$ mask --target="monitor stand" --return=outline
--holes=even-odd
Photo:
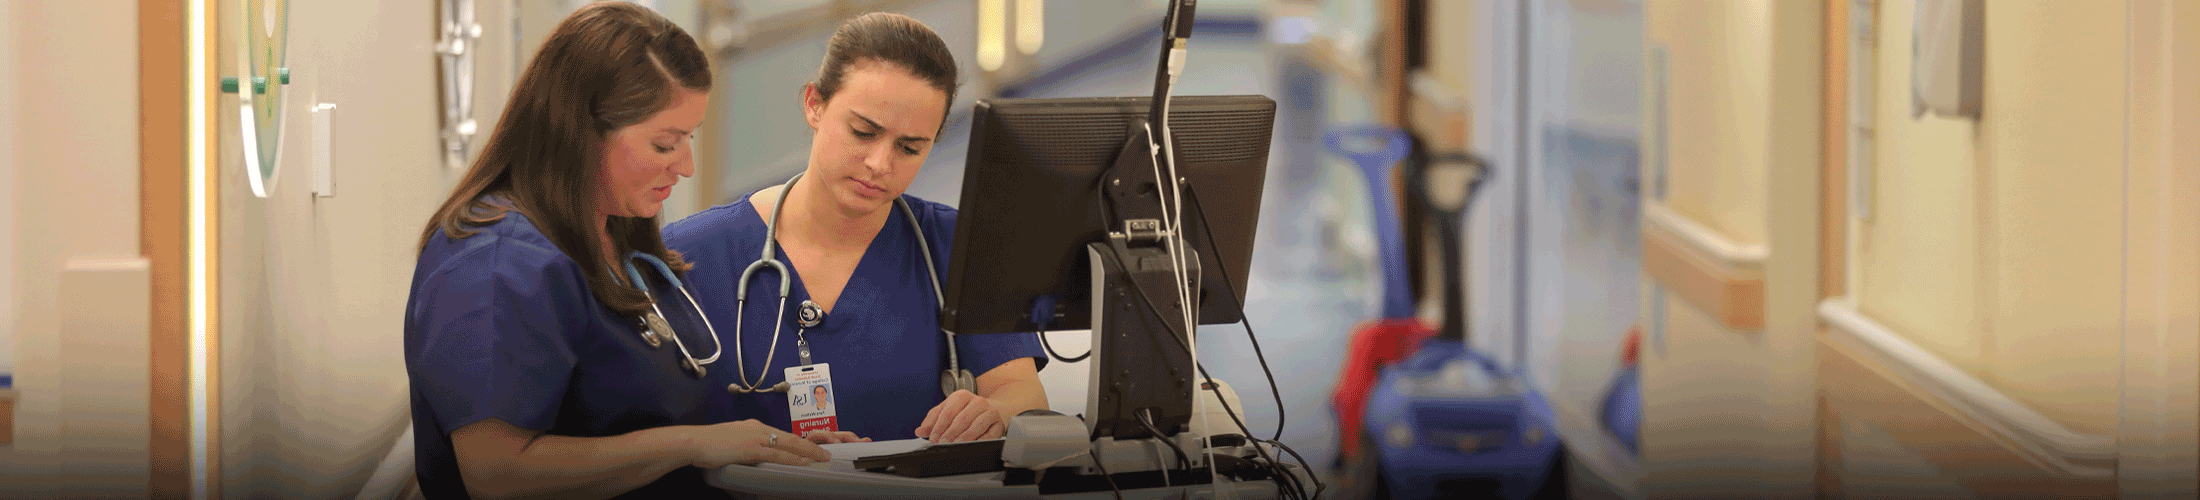
[[[1103,179],[1104,217],[1113,225],[1104,240],[1087,244],[1091,275],[1090,293],[1093,359],[1087,404],[1091,438],[1123,440],[1173,436],[1184,430],[1190,419],[1195,365],[1188,346],[1195,323],[1186,321],[1186,311],[1197,311],[1200,270],[1197,252],[1181,244],[1176,250],[1184,252],[1181,273],[1191,280],[1192,301],[1182,301],[1176,288],[1179,263],[1170,248],[1162,211],[1172,190],[1158,182],[1149,128],[1143,119],[1128,124],[1128,137]]]
[[[1112,233],[1108,241],[1088,244],[1092,273],[1092,360],[1087,400],[1088,436],[1093,442],[1093,455],[1113,473],[1177,468],[1176,452],[1154,439],[1176,439],[1191,467],[1204,466],[1197,437],[1188,434],[1194,390],[1194,365],[1187,344],[1189,332],[1174,283],[1176,266],[1166,248],[1155,246],[1131,246],[1122,233]],[[1198,280],[1196,253],[1186,259],[1194,284]],[[1147,420],[1158,433],[1148,430]]]
[[[1080,426],[1063,422],[1063,416],[1020,416],[1013,419],[1003,459],[1011,469],[1046,463],[1058,464],[1048,473],[1025,476],[1046,491],[1061,492],[1110,488],[1096,479],[1098,473],[1113,476],[1123,489],[1136,488],[1124,481],[1162,486],[1212,483],[1207,464],[1210,451],[1230,455],[1244,450],[1206,449],[1192,423],[1195,387],[1211,395],[1219,392],[1199,383],[1189,345],[1195,322],[1188,322],[1186,312],[1198,310],[1201,270],[1198,252],[1185,246],[1181,264],[1169,248],[1161,208],[1169,190],[1157,181],[1146,121],[1134,120],[1113,166],[1102,179],[1106,218],[1115,225],[1104,240],[1087,244],[1091,278],[1092,363],[1087,402],[1088,413]],[[1183,301],[1175,287],[1180,265],[1194,295]],[[1089,449],[1090,457],[1070,457],[1069,453],[1081,454]]]

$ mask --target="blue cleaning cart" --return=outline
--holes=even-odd
[[[1487,162],[1466,153],[1446,153],[1408,160],[1406,178],[1409,199],[1428,216],[1442,252],[1444,319],[1437,335],[1424,342],[1410,357],[1384,370],[1368,398],[1364,433],[1376,450],[1385,489],[1377,494],[1390,498],[1500,498],[1510,500],[1563,497],[1562,446],[1553,425],[1553,414],[1543,397],[1521,377],[1467,346],[1467,300],[1464,279],[1464,212],[1476,189],[1488,174]]]

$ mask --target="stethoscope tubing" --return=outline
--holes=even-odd
[[[684,342],[676,332],[663,332],[667,338],[669,336],[687,363],[697,370],[697,375],[701,374],[701,367],[714,363],[722,356],[723,345],[707,315],[685,286],[661,259],[653,255],[639,251],[631,253],[624,263],[632,283],[650,299],[651,311],[660,318],[666,318],[638,268],[633,263],[634,259],[639,258],[653,265],[668,282],[679,291],[706,326],[706,330],[714,342],[715,348],[711,355],[703,359],[696,359],[684,344]],[[645,321],[645,329],[650,328]]]
[[[736,358],[740,392],[756,392],[778,388],[760,388],[776,355],[776,347],[785,323],[786,302],[791,295],[792,275],[783,261],[776,258],[776,242],[777,222],[792,189],[805,174],[798,172],[785,182],[770,216],[766,218],[766,237],[758,259],[745,268],[737,287]],[[777,271],[780,277],[778,317],[775,321],[766,361],[766,370],[754,383],[747,377],[743,344],[739,339],[744,336],[747,298],[752,278],[765,267]],[[944,297],[934,259],[929,249],[929,243],[912,209],[904,199],[897,197],[894,203],[904,214],[919,245],[934,294],[936,308],[944,309]],[[948,344],[950,374],[962,374],[956,337],[952,331],[942,329]]]

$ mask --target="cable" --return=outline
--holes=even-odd
[[[1095,455],[1092,456],[1095,467],[1099,470],[1110,486],[1116,500],[1123,500],[1120,488],[1105,467],[1101,458]],[[1092,451],[1088,448],[1087,452],[1089,455]]]
[[[1074,363],[1085,360],[1091,356],[1093,352],[1089,346],[1087,352],[1077,357],[1071,358],[1061,356],[1052,349],[1045,330],[1041,329],[1037,333],[1042,343],[1042,347],[1052,359],[1065,363]]]
[[[1163,27],[1163,58],[1151,108],[1150,123],[1146,124],[1149,156],[1158,153],[1159,161],[1151,162],[1164,225],[1164,245],[1170,255],[1174,290],[1186,331],[1186,342],[1192,343],[1188,349],[1197,360],[1195,334],[1197,325],[1192,276],[1187,270],[1188,263],[1182,229],[1183,210],[1181,192],[1183,179],[1174,158],[1173,142],[1169,128],[1171,97],[1187,55],[1187,43],[1192,4],[1187,1],[1175,1],[1170,3]],[[1195,409],[1202,408],[1202,403],[1194,392],[1191,404]],[[1202,446],[1212,447],[1203,435]],[[1209,476],[1216,474],[1210,461]]]
[[[1240,416],[1233,409],[1226,400],[1216,397],[1220,404],[1249,441],[1253,442],[1255,451],[1260,457],[1268,462],[1271,473],[1280,478],[1290,478],[1289,484],[1277,479],[1278,487],[1290,489],[1294,498],[1309,498],[1304,495],[1304,486],[1300,484],[1297,476],[1291,474],[1281,466],[1280,460],[1270,456],[1258,443],[1263,442],[1252,435]],[[1213,380],[1204,367],[1195,362],[1195,368],[1199,370],[1201,376],[1211,384]],[[1313,498],[1319,498],[1319,492],[1327,488],[1315,477],[1317,492]],[[1289,448],[1278,441],[1271,440],[1267,441],[1290,452]],[[1301,459],[1302,468],[1306,467],[1305,461]],[[1297,455],[1294,450],[1293,455]]]
[[[1293,449],[1287,445],[1276,441],[1265,441],[1275,446],[1292,456],[1295,460],[1299,462],[1301,468],[1308,471],[1312,470],[1305,459]],[[1326,485],[1321,482],[1318,477],[1309,476],[1315,481],[1316,489],[1314,495],[1310,498],[1320,498],[1320,495],[1326,491]],[[1303,486],[1299,486],[1302,495],[1303,497]],[[1294,484],[1298,478],[1293,477]]]
[[[1271,469],[1277,476],[1278,485],[1283,485],[1282,478],[1289,478],[1293,484],[1292,488],[1303,494],[1304,489],[1302,485],[1297,485],[1298,478],[1282,468],[1281,461],[1269,455],[1265,450],[1256,444],[1260,442],[1267,442],[1286,449],[1296,456],[1295,451],[1289,450],[1288,446],[1281,444],[1280,440],[1260,440],[1252,435],[1248,427],[1234,409],[1227,401],[1217,396],[1218,401],[1234,423],[1248,439],[1256,443],[1254,449],[1259,456],[1271,464]],[[1155,315],[1163,314],[1144,293],[1144,290],[1138,287],[1129,287],[1139,294],[1140,298]],[[1210,384],[1215,383],[1208,371],[1204,368],[1203,363],[1198,362],[1195,355],[1194,360],[1194,367],[1200,377]],[[1182,342],[1167,342],[1190,355],[1192,349]],[[1315,476],[1316,495],[1326,490],[1326,485]],[[1298,459],[1304,468],[1306,463],[1302,458]],[[1281,407],[1280,396],[1277,404]],[[1240,313],[1242,318],[1242,305]]]
[[[1230,281],[1231,275],[1224,259],[1219,258],[1215,259],[1219,273],[1225,282],[1222,288],[1240,314],[1240,322],[1246,330],[1257,359],[1262,369],[1277,405],[1278,424],[1270,441],[1280,441],[1285,422],[1285,408],[1280,396],[1280,391],[1255,334],[1250,324],[1249,316],[1244,312],[1244,305]],[[1194,186],[1185,186],[1189,202],[1201,227],[1208,229],[1202,232],[1210,248],[1220,248],[1213,236],[1212,226],[1206,218]],[[1252,437],[1248,429],[1247,436]]]
[[[1245,337],[1252,340],[1254,347],[1254,356],[1261,360],[1261,369],[1269,384],[1269,393],[1276,397],[1276,438],[1271,438],[1264,443],[1271,443],[1277,447],[1282,447],[1295,458],[1299,454],[1279,440],[1283,433],[1283,394],[1276,386],[1276,374],[1267,367],[1267,356],[1261,352],[1261,339],[1257,338],[1252,329],[1252,319],[1245,314],[1245,305],[1236,295],[1236,289],[1230,289],[1230,270],[1217,263],[1217,271],[1223,275],[1223,281],[1231,302],[1239,313],[1239,322],[1245,326]],[[1296,489],[1296,497],[1305,498],[1305,487],[1296,484],[1298,477],[1283,468],[1283,460],[1277,460],[1268,454],[1266,449],[1254,444],[1254,451],[1267,461],[1278,478],[1275,485],[1286,485],[1282,478],[1287,478],[1295,483],[1286,489]],[[1223,406],[1223,412],[1230,414],[1230,419],[1253,443],[1263,443],[1260,438],[1252,437],[1252,427],[1247,427],[1243,418],[1230,405],[1230,401],[1220,401]],[[1196,352],[1192,352],[1192,348],[1178,341],[1169,341],[1181,350],[1186,350],[1186,355],[1192,355],[1192,365],[1209,384],[1213,382],[1215,377],[1208,377],[1208,370],[1205,363],[1200,363]],[[1199,226],[1204,227],[1209,227],[1205,209],[1199,205],[1199,194],[1193,191],[1190,195],[1192,209],[1199,218]],[[1146,302],[1146,308],[1157,315],[1164,315],[1146,293],[1140,286],[1131,286],[1142,302]],[[1316,491],[1316,498],[1330,487],[1318,478],[1313,478],[1313,491]],[[1205,234],[1208,239],[1208,247],[1217,247],[1212,230]],[[1307,460],[1303,458],[1298,458],[1301,467],[1307,467]],[[1221,258],[1217,258],[1217,262],[1221,262]]]
[[[1157,440],[1161,441],[1173,450],[1177,456],[1180,469],[1189,470],[1191,466],[1187,454],[1182,447],[1164,435],[1158,428],[1151,417],[1151,411],[1136,411],[1137,418],[1141,423]],[[1152,408],[1145,408],[1144,410],[1149,410]],[[1163,477],[1166,478],[1166,472]]]

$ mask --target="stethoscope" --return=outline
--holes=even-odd
[[[785,321],[786,303],[791,293],[791,275],[786,264],[775,256],[777,219],[794,187],[801,178],[803,173],[797,173],[784,184],[771,216],[766,219],[766,238],[759,258],[744,270],[737,288],[736,353],[738,383],[729,385],[728,390],[737,393],[770,392],[787,392],[788,384],[783,381],[768,387],[762,386],[776,352],[776,346]],[[779,286],[780,304],[764,369],[753,383],[747,375],[741,341],[747,295],[751,279],[757,272],[767,268],[777,271],[782,280]],[[934,294],[937,309],[944,310],[944,296],[940,289],[940,281],[927,239],[912,209],[904,199],[897,197],[894,203],[902,212],[918,242]],[[959,351],[953,331],[941,329],[947,340],[950,368],[941,374],[941,389],[945,395],[960,390],[975,391],[974,375],[959,366]],[[825,312],[813,302],[804,301],[798,314],[797,348],[805,364],[809,364],[809,351],[803,332],[822,323]]]
[[[717,361],[722,353],[723,347],[713,327],[702,309],[679,279],[661,259],[648,253],[636,251],[631,253],[625,263],[626,271],[634,286],[642,291],[650,300],[650,311],[641,317],[642,327],[641,337],[653,348],[660,347],[665,338],[670,338],[679,350],[682,357],[681,366],[694,377],[702,378],[707,372],[705,366]],[[640,271],[632,262],[636,259],[641,259],[651,264],[672,287],[679,290],[705,325],[715,346],[714,352],[708,358],[698,359],[691,354],[664,316]]]

